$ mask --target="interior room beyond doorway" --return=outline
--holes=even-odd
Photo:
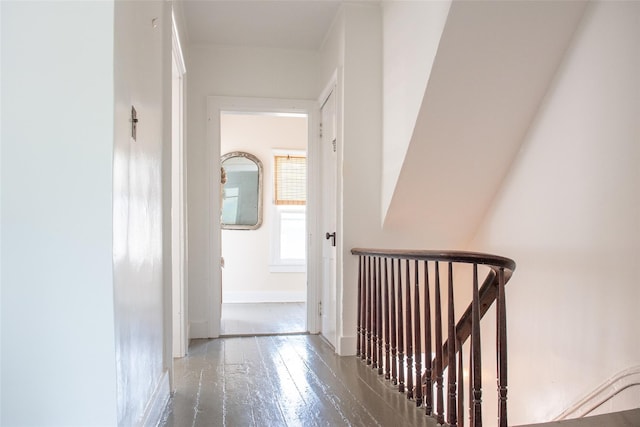
[[[306,318],[307,281],[306,272],[306,158],[308,138],[308,119],[306,114],[221,112],[220,117],[221,156],[231,153],[247,153],[260,162],[262,167],[261,188],[259,201],[261,205],[261,222],[256,229],[238,229],[222,226],[221,249],[223,262],[222,275],[222,301],[221,334],[226,335],[243,335],[277,333],[298,333],[307,331]],[[236,208],[238,191],[230,173],[224,188],[222,203],[224,216],[229,216],[226,208]],[[304,191],[303,195],[288,196],[281,193],[288,191],[290,185],[297,192]],[[301,184],[288,182],[300,178],[304,179]]]

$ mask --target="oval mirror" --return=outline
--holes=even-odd
[[[261,161],[251,154],[243,152],[232,152],[222,156],[221,162],[223,177],[226,176],[226,180],[223,184],[221,223],[222,229],[251,230],[259,228],[262,222],[262,179],[263,169]]]

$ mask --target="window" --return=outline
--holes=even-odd
[[[271,257],[270,272],[306,272],[306,189],[307,185],[306,178],[306,153],[298,151],[274,151],[273,162],[274,185],[273,190],[274,194],[272,207],[273,217]]]
[[[297,261],[304,261],[306,249],[305,246],[305,212],[299,212],[285,211],[280,213],[280,258],[283,259]]]
[[[274,155],[274,203],[277,205],[306,205],[306,156],[290,154],[284,155]]]
[[[306,269],[306,210],[304,206],[285,206],[283,207],[275,206],[275,213],[272,246],[272,259],[271,272],[304,272]]]

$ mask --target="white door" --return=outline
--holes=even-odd
[[[337,168],[336,107],[334,90],[330,94],[321,108],[321,157],[322,185],[321,189],[322,197],[322,214],[321,218],[323,242],[322,247],[322,272],[320,309],[321,319],[321,333],[335,348],[336,344],[336,247],[340,238],[336,233],[336,202]]]

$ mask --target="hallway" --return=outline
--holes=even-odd
[[[354,357],[338,357],[321,337],[316,335],[291,335],[285,336],[242,337],[191,341],[189,356],[175,361],[176,391],[163,418],[162,427],[210,426],[375,426],[430,426],[430,420],[400,393],[384,382],[369,368]]]

